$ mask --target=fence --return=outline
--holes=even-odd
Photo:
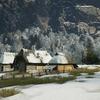
[[[54,71],[52,72],[45,72],[31,73],[18,73],[10,72],[6,72],[5,75],[1,76],[0,79],[0,80],[9,79],[23,78],[27,78],[31,77],[29,78],[36,77],[44,75],[53,74],[58,73]]]

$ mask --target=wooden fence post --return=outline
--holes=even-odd
[[[25,78],[24,74],[22,74],[22,78]]]
[[[31,73],[31,78],[33,78],[33,73]]]
[[[15,75],[13,73],[13,79],[15,79]]]

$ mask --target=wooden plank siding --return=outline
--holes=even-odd
[[[51,66],[51,65],[55,66],[54,69],[59,72],[66,72],[71,71],[76,68],[77,68],[77,65],[75,64],[48,64],[44,63],[46,64],[42,63],[38,63],[32,64],[34,63],[28,63],[27,65],[26,63],[26,67],[25,65],[26,68],[25,72],[32,73],[39,73],[44,72],[48,69],[44,66]],[[0,64],[0,72],[7,72],[14,71],[14,66],[11,64]],[[19,69],[18,71],[20,71]],[[13,67],[12,68],[12,66],[13,66]],[[21,66],[20,65],[20,67],[21,67]]]
[[[71,70],[75,69],[73,65],[58,65],[57,67],[57,71],[60,72],[64,72],[73,71]]]
[[[11,64],[0,64],[0,72],[7,72],[14,71],[14,69]]]
[[[44,66],[34,65],[27,65],[26,70],[26,72],[31,73],[37,73],[44,72]]]

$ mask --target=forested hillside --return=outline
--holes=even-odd
[[[59,51],[60,52],[64,52],[69,60],[70,62],[81,63],[99,63],[100,61],[100,9],[100,1],[98,0],[0,0],[0,52],[9,51],[17,52],[18,51],[22,48],[32,49],[32,48],[36,47],[36,49],[39,49],[48,50],[52,55]],[[95,58],[95,60],[92,59]],[[90,61],[87,60],[89,59]]]

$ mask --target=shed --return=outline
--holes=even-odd
[[[32,73],[36,73],[39,72],[37,73],[44,72],[45,71],[47,63],[49,63],[49,61],[53,58],[51,56],[47,51],[43,50],[35,50],[35,51],[28,54],[27,59],[28,59],[27,72]]]
[[[43,66],[39,64],[43,63],[42,62],[42,61],[38,56],[36,57],[32,52],[27,55],[28,64],[27,65],[26,72],[33,73],[42,72],[43,68]]]
[[[66,54],[61,53],[57,53],[50,61],[49,64],[50,62],[51,66],[49,66],[49,69],[58,71],[59,72],[64,72],[71,71],[79,66],[75,65],[77,64],[72,64],[68,63],[68,61],[65,55]]]
[[[2,72],[13,71],[13,67],[12,66],[16,53],[8,52],[4,52],[0,54],[0,72]]]

